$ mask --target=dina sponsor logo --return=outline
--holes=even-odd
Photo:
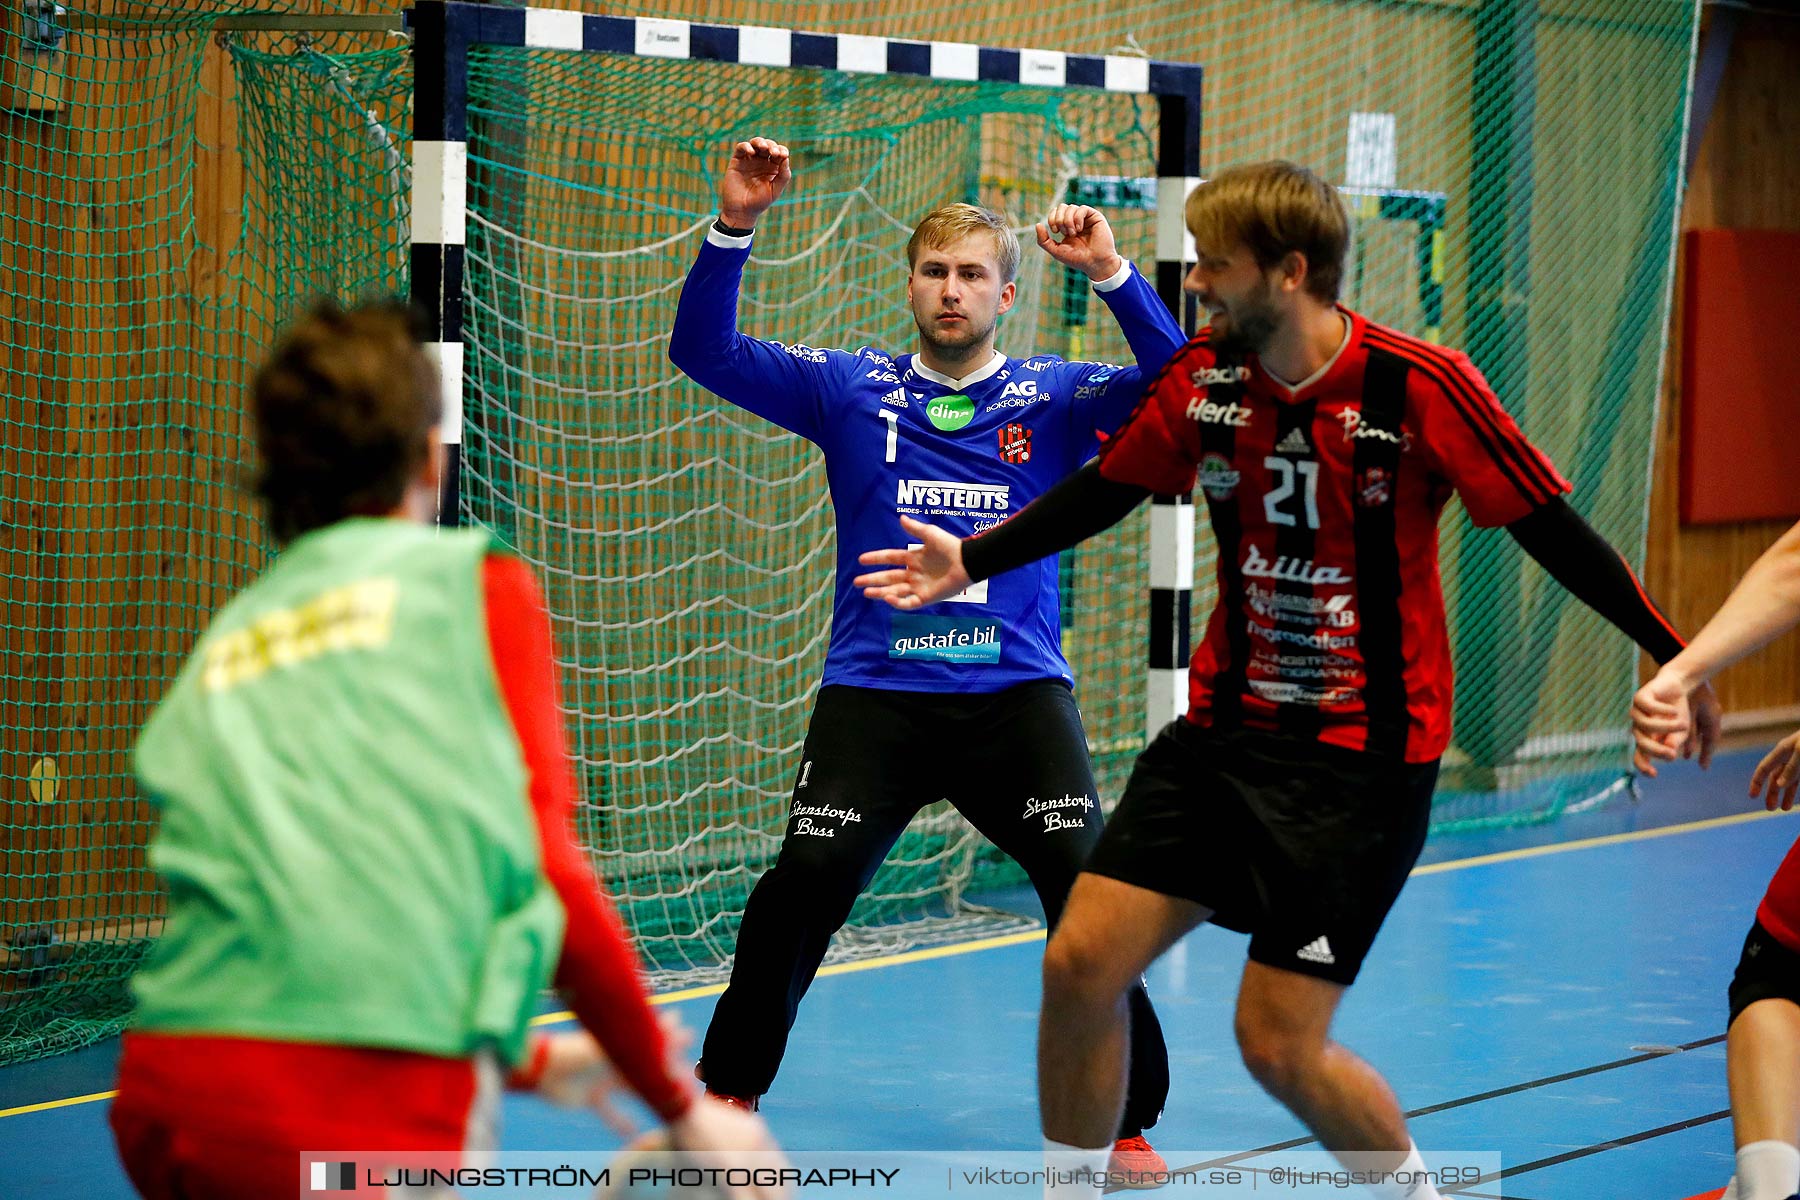
[[[926,407],[927,415],[933,426],[944,432],[954,432],[966,426],[973,419],[974,409],[972,400],[967,395],[955,394],[934,398]]]
[[[900,479],[897,484],[896,510],[913,515],[923,512],[941,514],[1005,513],[1009,508],[1010,486],[934,480]]]
[[[1000,624],[993,620],[928,617],[896,612],[891,623],[890,659],[932,661],[963,665],[999,663],[1001,653]]]

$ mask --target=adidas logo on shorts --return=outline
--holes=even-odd
[[[1336,960],[1329,946],[1328,941],[1325,936],[1321,936],[1296,952],[1297,957],[1305,961],[1327,965],[1334,964]]]

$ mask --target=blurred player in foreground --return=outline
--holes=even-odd
[[[702,1154],[773,1150],[761,1119],[702,1097],[672,1066],[667,1034],[651,1010],[626,933],[573,838],[574,778],[566,756],[549,621],[533,575],[482,532],[432,529],[441,472],[439,382],[401,307],[375,304],[346,311],[327,301],[296,322],[257,375],[250,393],[260,496],[280,551],[263,575],[218,612],[138,738],[134,768],[161,817],[149,858],[169,887],[167,924],[133,981],[138,1013],[124,1040],[111,1122],[131,1181],[151,1200],[293,1195],[303,1151],[428,1152],[447,1165],[494,1146],[502,1082],[602,1108],[612,1070],[665,1122],[673,1145]],[[533,1039],[527,1026],[552,976],[587,1032]]]
[[[1736,1172],[1724,1200],[1787,1200],[1800,1191],[1800,844],[1797,840],[1777,870],[1757,910],[1728,993],[1727,1067],[1736,1153]],[[1654,776],[1657,762],[1673,760],[1692,745],[1695,722],[1686,697],[1726,667],[1800,624],[1800,525],[1794,526],[1754,564],[1709,623],[1637,693],[1631,709],[1639,768]],[[1768,809],[1790,810],[1800,787],[1800,731],[1782,739],[1751,773],[1749,796],[1763,796]]]

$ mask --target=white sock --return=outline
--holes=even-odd
[[[1738,1188],[1735,1174],[1728,1182],[1719,1200],[1742,1200]]]
[[[1763,1140],[1745,1145],[1736,1152],[1736,1182],[1739,1196],[1744,1200],[1786,1200],[1800,1190],[1800,1148],[1781,1140]]]
[[[1102,1193],[1102,1181],[1110,1160],[1112,1145],[1089,1149],[1061,1143],[1045,1138],[1043,1142],[1044,1161],[1048,1172],[1061,1175],[1065,1178],[1085,1170],[1088,1174],[1087,1181],[1075,1180],[1059,1184],[1046,1179],[1045,1200],[1099,1200]]]
[[[1370,1192],[1380,1200],[1443,1200],[1431,1179],[1425,1176],[1426,1167],[1416,1143],[1409,1140],[1409,1151],[1404,1161],[1392,1171],[1408,1182],[1391,1180],[1371,1187]]]

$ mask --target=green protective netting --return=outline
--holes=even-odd
[[[128,752],[136,731],[209,615],[262,565],[269,543],[242,486],[248,453],[242,414],[242,388],[285,314],[315,294],[404,289],[405,121],[412,81],[406,49],[398,40],[241,36],[221,46],[206,27],[134,9],[135,25],[71,4],[70,31],[52,56],[30,51],[16,33],[27,14],[16,0],[0,2],[0,82],[25,79],[0,117],[0,584],[6,600],[0,680],[0,1063],[74,1048],[116,1031],[129,1011],[125,980],[160,925],[162,898],[143,858],[152,815],[130,781]]]
[[[800,147],[806,175],[761,236],[744,311],[748,329],[818,344],[906,343],[898,269],[906,226],[937,199],[978,197],[1025,223],[1060,195],[1109,196],[1129,253],[1148,264],[1154,216],[1127,181],[1151,175],[1155,107],[1125,98],[562,54],[481,53],[472,76],[465,506],[541,565],[565,650],[589,842],[659,970],[717,969],[748,887],[772,851],[825,638],[831,542],[821,467],[806,445],[715,403],[665,366],[668,319],[730,139],[770,131]],[[49,69],[66,91],[61,114],[0,113],[0,533],[5,581],[0,723],[0,1062],[82,1043],[117,1026],[125,974],[154,931],[159,901],[141,859],[147,825],[123,757],[135,728],[210,611],[262,564],[267,543],[238,486],[245,457],[239,397],[246,372],[297,299],[404,285],[407,212],[400,173],[411,66],[399,37],[207,33],[220,5],[90,3]],[[1287,156],[1343,183],[1358,225],[1347,300],[1373,317],[1469,350],[1511,410],[1576,484],[1575,505],[1634,560],[1641,555],[1695,10],[1672,0],[1312,0],[1001,4],[923,3],[823,6],[791,0],[625,0],[609,12],[1178,59],[1207,68],[1202,165]],[[1546,820],[1619,790],[1633,652],[1526,563],[1503,534],[1470,531],[1456,507],[1444,523],[1443,558],[1458,666],[1457,733],[1440,788],[1438,828]],[[1104,796],[1115,797],[1141,740],[1145,530],[1141,517],[1070,559],[1066,626]],[[936,805],[877,879],[846,943],[852,952],[950,932],[981,916],[966,894],[1015,877]],[[1106,358],[1124,353],[1108,319],[1027,248],[1026,302],[1004,329],[1007,348]],[[291,2],[230,9],[297,15],[394,12],[394,4]],[[1195,613],[1210,604],[1211,542],[1201,525]],[[13,73],[25,52],[16,32],[0,45],[0,66]],[[8,32],[26,19],[22,0],[0,0]],[[222,119],[202,99],[230,95]]]

